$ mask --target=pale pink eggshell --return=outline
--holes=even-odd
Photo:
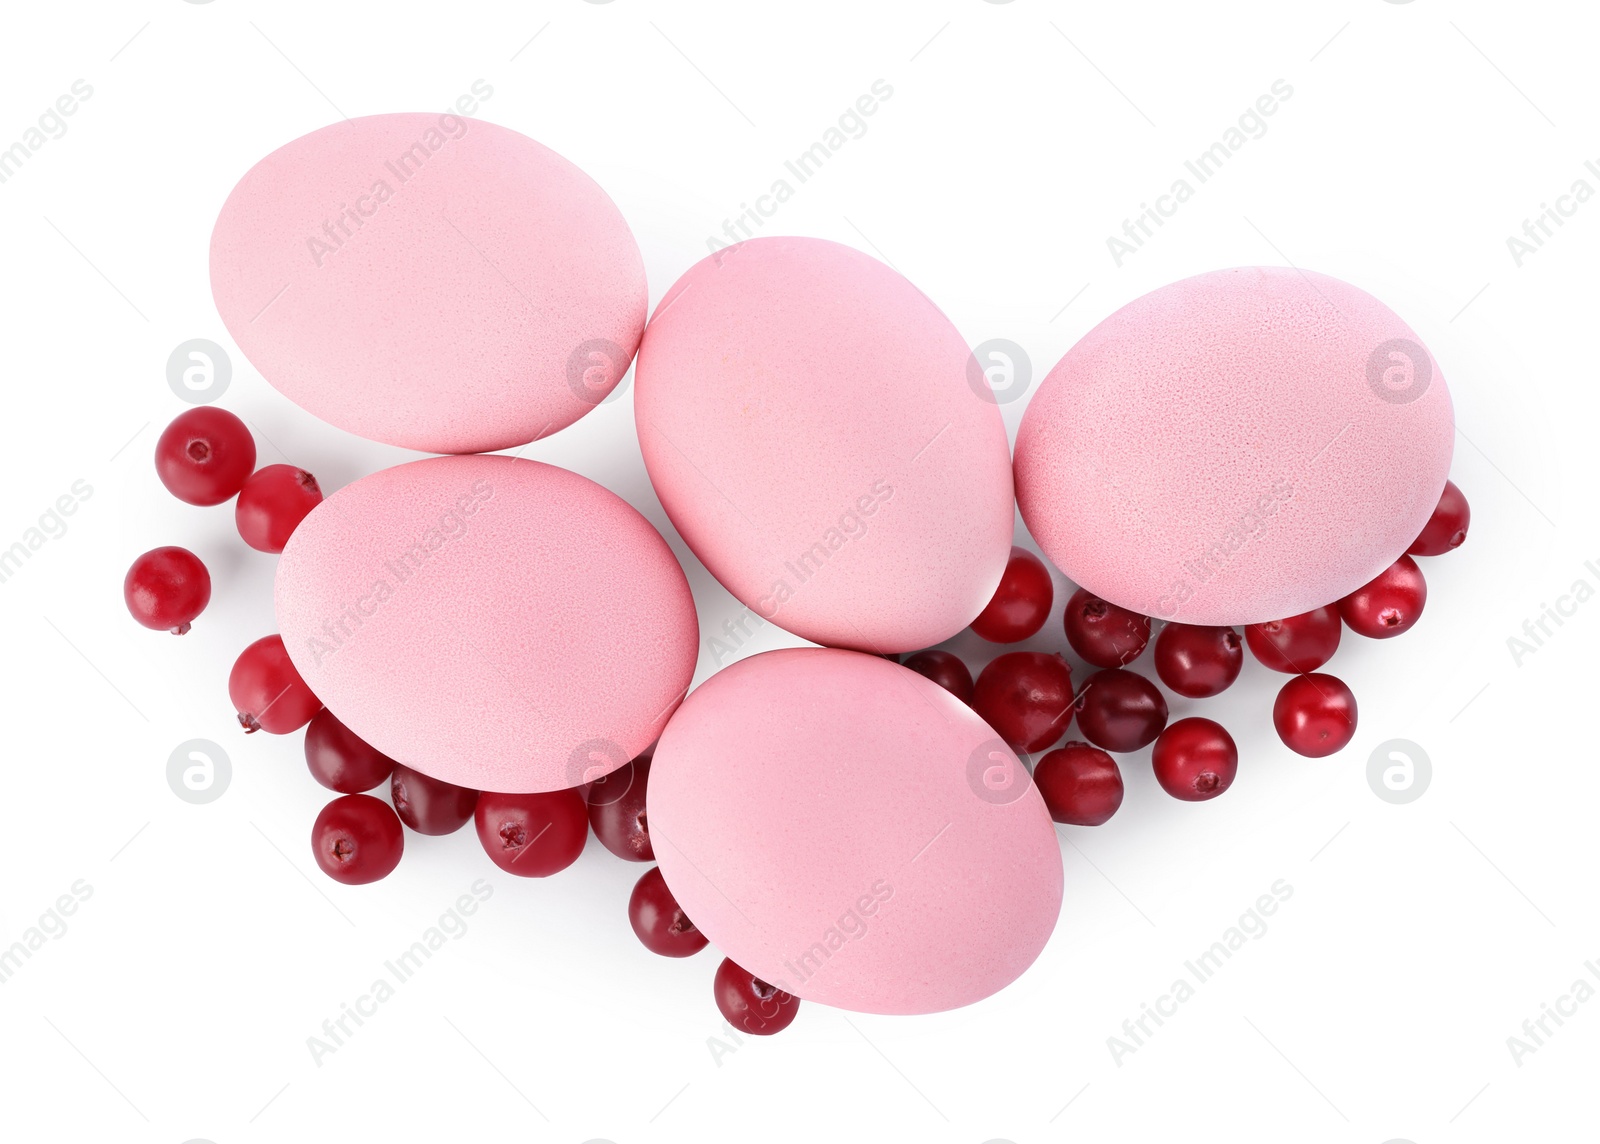
[[[1388,307],[1362,290],[1325,275],[1285,268],[1255,267],[1216,271],[1168,285],[1130,303],[1085,334],[1041,383],[1021,422],[1015,453],[1017,500],[1026,524],[1048,557],[1071,579],[1115,604],[1142,614],[1197,624],[1243,624],[1287,617],[1335,601],[1371,579],[1403,553],[1431,514],[1447,479],[1454,437],[1451,399],[1440,369],[1412,330]]]
[[[578,167],[531,139],[490,122],[450,115],[403,113],[363,117],[323,127],[274,151],[245,173],[222,207],[211,238],[211,281],[217,307],[235,342],[270,384],[311,413],[349,432],[394,445],[438,453],[480,452],[520,445],[563,428],[593,408],[624,375],[643,331],[648,296],[642,258],[625,220],[607,194]]]
[[[1034,961],[1052,932],[1062,901],[1063,870],[1053,822],[1021,763],[970,708],[924,677],[879,657],[833,649],[786,649],[741,660],[702,683],[675,713],[655,750],[647,802],[652,842],[663,876],[685,912],[718,950],[765,981],[808,1000],[862,1012],[908,1014],[946,1010],[980,1000],[1009,984]]]
[[[290,657],[315,694],[359,736],[401,763],[457,785],[505,793],[570,788],[617,768],[653,742],[690,683],[697,655],[698,626],[687,580],[661,535],[626,502],[590,480],[555,466],[501,455],[430,458],[379,471],[335,492],[298,525],[280,559],[274,591],[278,624]]]
[[[951,323],[927,297],[891,268],[853,249],[817,238],[759,238],[720,251],[690,268],[662,299],[641,346],[634,395],[637,428],[648,473],[673,524],[713,575],[748,607],[792,633],[825,645],[898,653],[935,644],[963,629],[990,600],[1009,556],[1014,517],[1008,445],[998,407],[972,385],[969,348]]]

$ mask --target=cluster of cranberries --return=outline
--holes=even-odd
[[[1103,824],[1123,802],[1123,781],[1113,753],[1129,753],[1151,745],[1154,775],[1166,793],[1185,801],[1206,801],[1227,791],[1237,774],[1238,752],[1231,734],[1214,720],[1194,716],[1170,722],[1167,702],[1152,680],[1128,668],[1151,643],[1152,620],[1077,589],[1065,605],[1064,626],[1067,645],[1095,670],[1075,692],[1071,668],[1062,654],[1020,651],[998,655],[973,679],[963,660],[950,652],[934,648],[908,655],[902,664],[940,685],[973,708],[1013,750],[1025,755],[1042,751],[1032,776],[1055,822],[1088,826]],[[1169,689],[1186,698],[1212,697],[1232,685],[1242,671],[1245,645],[1265,667],[1294,676],[1280,689],[1273,708],[1273,724],[1283,744],[1304,757],[1325,757],[1347,746],[1356,731],[1356,699],[1344,681],[1318,670],[1335,654],[1344,627],[1370,639],[1397,636],[1416,624],[1426,601],[1426,583],[1414,557],[1444,554],[1464,542],[1470,517],[1467,501],[1449,481],[1434,512],[1405,555],[1367,584],[1337,602],[1294,617],[1246,626],[1243,639],[1234,627],[1166,623],[1154,638],[1154,672]],[[989,643],[1014,643],[1030,638],[1043,627],[1054,603],[1051,576],[1040,558],[1015,547],[995,595],[970,628]],[[1083,739],[1048,750],[1062,739],[1075,716]]]

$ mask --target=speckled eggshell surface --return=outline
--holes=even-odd
[[[231,336],[269,383],[312,414],[362,437],[432,453],[480,452],[521,445],[571,424],[606,396],[629,367],[643,329],[648,301],[643,260],[624,218],[600,186],[566,159],[516,131],[454,114],[402,113],[356,118],[320,129],[278,148],[248,171],[226,199],[213,231],[210,259],[213,296]]]
[[[1322,274],[1264,266],[1211,272],[1163,287],[1125,306],[1085,335],[1044,379],[1024,415],[1015,449],[1016,498],[1027,526],[1048,557],[1071,579],[1113,603],[1146,615],[1198,624],[1242,624],[1282,618],[1333,602],[1371,579],[1407,549],[1431,514],[1447,479],[1454,437],[1452,403],[1441,371],[1413,331],[1386,305],[1354,286]]]
[[[660,302],[640,349],[634,394],[637,429],[649,476],[674,526],[715,577],[753,611],[795,634],[821,644],[890,653],[940,643],[968,624],[990,600],[1009,556],[1014,515],[1008,445],[998,407],[973,387],[967,343],[933,303],[893,269],[849,247],[813,238],[760,238],[721,250],[689,269]]]
[[[906,1014],[942,1011],[981,1000],[1013,981],[1035,960],[1053,930],[1062,902],[1063,876],[1059,845],[1049,814],[1021,763],[970,708],[924,677],[879,657],[830,648],[771,651],[737,662],[698,686],[674,715],[656,747],[647,799],[652,842],[663,876],[683,910],[719,951],[762,979],[802,998],[860,1012]]]
[[[652,743],[689,685],[696,659],[698,626],[687,580],[665,541],[647,520],[610,491],[565,469],[503,455],[430,458],[379,471],[335,492],[298,525],[280,559],[275,587],[276,618],[290,657],[316,695],[359,736],[401,763],[455,784],[482,790],[526,792],[568,788],[611,771]]]

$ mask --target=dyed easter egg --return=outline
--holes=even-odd
[[[644,326],[648,296],[642,257],[623,217],[606,193],[579,168],[533,140],[496,124],[450,114],[408,113],[362,117],[321,128],[274,151],[247,172],[225,201],[212,234],[210,261],[213,296],[231,336],[269,383],[312,414],[353,433],[390,444],[438,453],[480,452],[520,445],[566,427],[606,397],[628,368]]]
[[[500,792],[536,792],[572,787],[618,768],[653,742],[689,685],[697,655],[698,622],[685,576],[659,532],[624,501],[595,483],[561,468],[503,455],[429,458],[374,473],[334,493],[298,525],[280,559],[275,586],[276,619],[290,657],[314,693],[359,737],[404,765],[460,786]]]
[[[1141,614],[1203,625],[1262,622],[1294,615],[1337,600],[1368,581],[1402,554],[1426,523],[1446,482],[1455,436],[1451,400],[1441,371],[1414,331],[1377,298],[1327,275],[1263,266],[1216,271],[1165,286],[1128,304],[1084,335],[1041,383],[1022,419],[1015,450],[1016,497],[1025,522],[1045,553],[1070,578],[1106,600]]]
[[[966,626],[990,600],[1009,557],[1014,513],[1006,434],[997,406],[958,331],[930,300],[894,270],[847,246],[811,238],[759,238],[719,251],[689,269],[660,302],[641,345],[634,395],[637,428],[648,474],[671,520],[696,555],[727,589],[759,616],[816,643],[884,652],[910,651],[942,641]]]
[[[1035,960],[1053,929],[1062,901],[1063,869],[1052,821],[1023,764],[971,709],[928,679],[884,659],[851,651],[811,648],[771,651],[735,663],[697,687],[671,719],[655,751],[646,803],[652,842],[662,874],[682,909],[718,950],[764,981],[803,998],[862,1012],[909,1014],[945,1010],[980,1000],[1009,984]]]

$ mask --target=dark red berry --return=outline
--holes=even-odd
[[[223,503],[238,493],[255,467],[256,447],[248,427],[235,415],[216,407],[205,406],[188,410],[174,419],[162,433],[156,446],[155,465],[161,482],[175,497],[189,504],[209,506]]]
[[[473,817],[479,794],[476,790],[455,785],[422,773],[397,763],[390,780],[392,801],[404,825],[421,834],[436,836],[452,834]]]
[[[1326,605],[1289,618],[1248,625],[1245,632],[1245,639],[1254,657],[1269,669],[1290,674],[1299,674],[1316,670],[1331,658],[1339,646],[1342,628],[1337,605]]]
[[[574,788],[550,792],[515,794],[484,792],[479,795],[475,810],[475,825],[481,843],[492,860],[503,870],[524,877],[546,877],[570,866],[580,856],[588,836],[587,807],[581,795]]]
[[[1030,753],[1050,747],[1064,735],[1073,715],[1073,694],[1070,667],[1060,655],[1038,652],[1010,652],[997,657],[981,671],[974,687],[972,707],[1015,752]]]
[[[1447,480],[1439,502],[1426,525],[1407,551],[1410,556],[1437,556],[1459,547],[1465,541],[1470,521],[1470,508],[1466,499],[1457,486]]]
[[[1372,638],[1388,638],[1409,630],[1421,616],[1427,597],[1426,583],[1419,567],[1410,555],[1402,555],[1395,563],[1368,583],[1338,602],[1339,613],[1345,624],[1358,634]]]
[[[1314,673],[1291,678],[1281,689],[1274,704],[1273,721],[1280,738],[1290,749],[1303,756],[1319,758],[1338,752],[1352,740],[1357,726],[1357,707],[1354,695],[1342,681],[1331,675]]]
[[[1173,691],[1190,698],[1203,698],[1213,696],[1227,689],[1239,676],[1243,661],[1243,642],[1233,627],[1201,626],[1178,623],[1167,623],[1156,638],[1153,656],[1157,675]]]
[[[252,548],[269,553],[281,553],[295,528],[322,501],[322,493],[314,477],[309,473],[290,465],[280,464],[265,467],[252,474],[241,489],[236,507],[236,525],[241,536]]]
[[[961,658],[947,651],[936,649],[930,649],[908,656],[904,662],[904,666],[924,676],[945,689],[963,702],[971,706],[974,696],[974,684],[969,670]]]
[[[1169,795],[1184,801],[1204,801],[1216,797],[1228,789],[1236,776],[1238,760],[1237,748],[1230,734],[1215,721],[1198,717],[1190,717],[1176,721],[1166,728],[1156,740],[1152,752],[1153,771],[1158,782]]]
[[[124,579],[124,599],[129,611],[138,622],[148,628],[184,634],[209,602],[211,591],[210,576],[203,562],[187,549],[175,546],[165,546],[146,552],[133,562]]]
[[[230,672],[229,693],[241,724],[247,733],[263,730],[273,734],[286,734],[305,726],[323,706],[291,662],[281,636],[272,635],[253,642],[241,653]]]
[[[1092,743],[1106,750],[1124,753],[1139,750],[1153,742],[1167,724],[1168,707],[1158,688],[1141,674],[1121,669],[1107,669],[1095,673],[1086,680],[1077,700],[1076,710],[1080,732]]]
[[[1097,826],[1109,820],[1121,805],[1124,795],[1124,784],[1117,764],[1106,752],[1082,742],[1070,742],[1044,755],[1034,768],[1033,779],[1054,821],[1068,825]]]
[[[397,867],[403,852],[404,842],[401,824],[393,809],[381,800],[365,794],[349,794],[333,800],[324,807],[315,820],[312,837],[314,856],[322,870],[337,881],[350,885],[366,884],[384,878]]]
[[[728,958],[724,960],[715,973],[714,993],[717,1006],[724,1018],[737,1031],[754,1035],[769,1035],[779,1032],[792,1022],[797,1012],[800,999],[755,977]]]
[[[652,867],[641,876],[631,893],[628,910],[630,924],[642,943],[653,952],[667,957],[688,957],[708,945],[708,939],[685,915],[667,885],[658,867]]]
[[[1118,668],[1134,661],[1143,651],[1150,637],[1150,622],[1148,618],[1108,602],[1080,587],[1069,599],[1064,614],[1064,627],[1068,643],[1076,653],[1091,665],[1102,668]]]
[[[992,599],[970,626],[983,639],[997,643],[1014,643],[1028,638],[1038,632],[1046,622],[1053,600],[1053,587],[1049,571],[1039,557],[1023,548],[1014,546],[1000,583]]]
[[[351,732],[328,708],[323,708],[310,721],[304,737],[304,752],[310,774],[324,787],[345,794],[360,793],[373,789],[389,777],[396,763]]]
[[[597,839],[613,854],[630,861],[649,862],[654,858],[646,817],[646,799],[650,762],[649,758],[638,758],[591,783],[587,795],[587,811],[590,825]]]

